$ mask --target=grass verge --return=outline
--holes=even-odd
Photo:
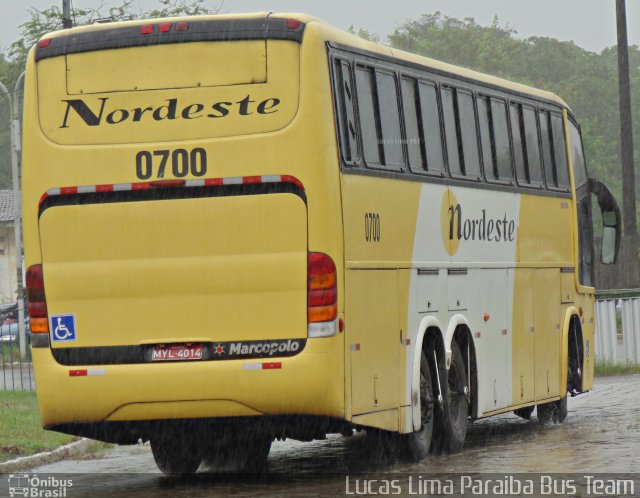
[[[53,449],[78,439],[74,437],[42,429],[35,391],[0,391],[0,463],[11,459]]]
[[[629,363],[615,364],[604,362],[596,362],[595,369],[595,376],[612,376],[617,375],[640,374],[640,364]]]

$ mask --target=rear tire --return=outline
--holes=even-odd
[[[424,459],[428,456],[432,440],[434,424],[434,414],[435,402],[434,389],[431,377],[429,366],[426,355],[423,351],[421,354],[420,373],[420,387],[419,385],[420,400],[421,428],[417,431],[406,435],[406,445],[409,451],[409,456],[413,461],[418,462]]]
[[[219,470],[253,472],[259,472],[265,468],[272,443],[271,435],[253,431],[233,432],[236,428],[230,427],[222,430],[222,432],[218,437],[207,442],[205,446],[204,455],[205,465],[212,470]]]
[[[175,432],[171,434],[164,434],[151,438],[151,447],[154,459],[159,469],[166,475],[185,475],[195,473],[200,465],[202,458],[197,442],[187,434],[182,432]]]
[[[526,420],[530,420],[530,418],[534,410],[535,406],[528,406],[530,407],[526,407],[514,410],[514,414]]]
[[[467,398],[468,389],[466,369],[461,351],[455,339],[451,345],[451,363],[448,373],[446,390],[442,393],[444,398],[443,408],[437,412],[436,423],[437,434],[431,451],[437,452],[454,453],[461,451],[466,438],[468,413],[469,404]]]
[[[567,397],[565,393],[565,397],[557,401],[537,405],[537,415],[539,423],[543,425],[547,425],[551,423],[563,423],[566,419],[568,414]]]

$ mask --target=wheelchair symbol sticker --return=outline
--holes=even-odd
[[[75,314],[67,314],[63,315],[51,315],[51,329],[52,340],[55,342],[65,342],[77,340],[76,331],[76,319]]]

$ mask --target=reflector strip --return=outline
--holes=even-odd
[[[401,344],[404,346],[409,346],[411,344],[411,340],[409,339],[404,339],[406,340],[401,340]]]
[[[357,344],[352,344],[351,347],[351,351],[360,351],[360,345],[359,343]]]
[[[243,370],[257,370],[278,369],[282,368],[282,362],[265,362],[263,363],[243,363]]]
[[[56,188],[49,189],[41,198],[39,203],[40,205],[49,197],[61,195],[89,194],[93,193],[112,192],[120,192],[146,190],[156,188],[193,187],[271,183],[291,183],[304,190],[303,184],[295,177],[288,175],[267,175],[263,176],[230,177],[224,178],[182,180],[157,180],[146,182],[81,186],[76,186]]]
[[[481,333],[480,332],[476,332],[475,334],[474,332],[474,336],[477,340],[478,339],[481,337]]]
[[[106,369],[79,369],[77,370],[69,370],[69,376],[72,377],[97,376],[102,376],[106,375]]]

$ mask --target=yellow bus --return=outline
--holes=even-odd
[[[24,235],[34,368],[43,427],[123,445],[149,440],[157,465],[166,473],[194,473],[202,461],[221,462],[233,453],[242,469],[263,465],[275,438],[313,439],[363,428],[401,443],[413,459],[462,449],[469,421],[511,411],[528,419],[536,405],[540,421],[564,420],[567,395],[590,390],[593,380],[594,295],[591,193],[596,195],[603,214],[603,261],[614,263],[619,243],[620,214],[607,187],[587,177],[579,127],[567,105],[553,94],[364,41],[309,16],[262,14],[180,18],[94,25],[53,33],[41,39],[30,53],[25,86],[23,184]]]

